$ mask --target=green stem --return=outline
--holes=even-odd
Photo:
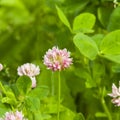
[[[14,105],[10,105],[13,112],[15,110],[13,106]]]
[[[52,72],[51,81],[51,94],[53,97],[55,92],[54,91],[54,72]]]
[[[111,114],[110,113],[105,102],[104,97],[102,97],[101,102],[105,112],[107,114],[108,118],[108,120],[112,120]]]
[[[119,114],[116,115],[116,120],[120,120],[119,118]]]
[[[58,111],[57,120],[59,120],[60,116],[60,102],[61,90],[61,85],[60,76],[60,72],[59,70],[58,77],[58,109],[57,113]]]

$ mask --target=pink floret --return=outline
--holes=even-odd
[[[120,85],[118,89],[114,83],[113,82],[112,89],[112,93],[107,94],[111,97],[112,97],[112,100],[111,100],[113,104],[117,105],[115,106],[120,106]],[[119,81],[119,83],[120,83],[120,82]]]

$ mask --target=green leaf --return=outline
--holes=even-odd
[[[14,105],[14,101],[10,98],[9,97],[6,97],[2,98],[1,102],[3,103],[7,103],[13,105]]]
[[[0,81],[0,92],[1,90],[4,95],[2,96],[6,96],[1,98],[2,102],[3,103],[7,103],[15,105],[17,104],[17,101],[15,96],[13,92],[9,86],[7,85],[5,86],[4,87]]]
[[[92,36],[92,38],[95,42],[98,47],[99,49],[100,47],[102,39],[103,41],[104,35],[102,34],[94,34],[96,35]]]
[[[97,12],[98,16],[98,18],[100,22],[103,26],[104,27],[106,28],[109,22],[108,23],[112,10],[114,9],[111,7],[99,7]]]
[[[45,105],[44,108],[45,113],[50,114],[57,114],[58,110],[58,107],[57,102],[55,98],[56,97],[48,97],[43,100],[43,101]],[[65,107],[61,105],[60,106],[60,112],[65,111]]]
[[[31,86],[32,84],[31,79],[27,76],[22,76],[18,78],[16,84],[17,87],[20,93],[20,94],[25,95],[31,90]]]
[[[5,95],[6,93],[6,91],[4,87],[0,81],[0,91],[2,91]]]
[[[119,23],[120,17],[120,6],[115,9],[114,10],[111,15],[110,18],[109,22],[108,23],[108,28],[107,26],[108,31],[112,31],[118,29],[120,29],[120,21]]]
[[[60,116],[60,120],[73,120],[73,119],[75,116],[74,112],[73,112],[70,110],[66,108],[65,107],[66,110],[62,112],[61,112]]]
[[[65,25],[70,29],[71,32],[71,27],[69,22],[67,18],[61,9],[57,6],[56,5],[57,12],[60,19],[64,24]]]
[[[34,120],[44,120],[44,118],[42,116],[40,111],[36,111],[34,112],[33,113],[34,118],[33,116]]]
[[[46,119],[50,119],[52,117],[48,114],[42,114],[42,118],[46,120]]]
[[[40,109],[40,100],[36,97],[27,96],[25,100],[25,104],[27,108],[27,109],[33,112],[39,111]]]
[[[120,53],[119,55],[115,55],[105,54],[100,56],[103,57],[107,59],[116,63],[120,63]]]
[[[119,40],[120,36],[120,30],[116,30],[116,31],[111,32],[105,36],[103,40],[102,41],[100,46],[101,54],[106,54],[115,55],[120,54],[120,38]]]
[[[91,88],[96,86],[96,85],[95,81],[91,78],[92,79],[86,78],[86,83],[85,81],[86,88]]]
[[[79,33],[80,34],[75,35],[74,39],[73,40],[74,43],[79,50],[83,55],[87,57],[91,60],[94,60],[96,57],[99,51],[98,52],[98,48],[96,44],[89,36]]]
[[[36,97],[38,97],[40,99],[44,99],[46,96],[47,98],[47,96],[49,92],[48,88],[46,87],[40,86],[42,87],[37,87],[30,92],[29,96]]]
[[[95,23],[96,18],[95,18],[94,14],[88,13],[83,13],[81,14],[76,17],[75,18],[73,24],[73,31],[76,32],[90,33],[94,31],[92,29]]]
[[[97,85],[97,86],[101,84],[101,78],[103,78],[104,77],[106,73],[105,72],[105,66],[99,62],[98,61],[94,61],[93,65],[91,66],[92,70],[92,78],[94,79],[94,83],[98,84]]]
[[[112,72],[116,73],[120,73],[120,64],[116,64],[112,66]]]
[[[85,119],[82,113],[78,113],[74,118],[74,120],[85,120]]]
[[[15,96],[13,92],[9,91],[7,92],[6,93],[6,97],[3,97],[2,99],[2,103],[8,103],[14,105],[18,104],[17,103],[16,97]]]
[[[3,117],[3,114],[9,111],[11,109],[9,107],[4,104],[0,102],[0,117]]]
[[[19,89],[18,91],[17,87],[15,83],[11,85],[11,88],[13,92],[16,97],[19,96]]]
[[[50,103],[46,105],[46,110],[45,108],[46,113],[53,114],[57,114],[58,110],[58,106],[57,103]],[[61,104],[60,107],[60,112],[64,111],[64,108]]]

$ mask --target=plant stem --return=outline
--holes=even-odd
[[[61,90],[61,85],[60,74],[60,70],[58,73],[58,109],[57,113],[58,111],[57,120],[59,120],[60,116],[60,102]]]
[[[105,102],[104,97],[102,97],[101,102],[105,112],[107,114],[108,118],[108,120],[112,120],[111,114],[110,113]]]
[[[119,114],[116,115],[116,120],[120,120],[119,118]]]
[[[51,94],[53,97],[55,92],[54,91],[54,72],[52,72],[51,81]]]

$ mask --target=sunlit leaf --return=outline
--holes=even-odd
[[[60,19],[71,31],[71,27],[69,22],[67,18],[61,9],[57,6],[56,5],[57,12]]]
[[[22,76],[18,78],[16,84],[17,87],[19,91],[22,95],[25,95],[30,91],[32,83],[30,78],[27,76]]]
[[[84,56],[88,57],[90,60],[94,60],[96,57],[99,51],[98,52],[98,48],[95,42],[88,36],[80,33],[80,34],[75,35],[74,40],[73,41],[76,46]]]
[[[40,100],[36,97],[27,96],[25,100],[25,104],[28,110],[34,112],[36,112],[40,110]]]
[[[29,96],[36,97],[38,97],[40,99],[44,99],[46,96],[47,98],[47,96],[49,92],[48,88],[46,87],[41,87],[43,86],[39,87],[38,87],[32,90],[29,94]]]
[[[111,32],[106,35],[102,41],[100,46],[101,54],[113,55],[117,55],[120,54],[120,38],[119,40],[120,36],[120,30],[116,30],[116,31]]]
[[[3,103],[7,103],[15,105],[17,104],[17,101],[15,96],[13,92],[7,91],[6,93],[6,97],[3,97],[2,100]]]
[[[107,35],[105,36],[101,43],[100,48],[101,52],[100,53],[101,56],[111,60],[115,62],[120,63],[119,59],[120,57],[120,38],[119,40],[120,36],[120,30],[116,30],[116,31],[111,32]]]
[[[73,24],[73,31],[76,32],[90,33],[94,31],[92,29],[95,23],[96,18],[95,18],[94,14],[88,13],[83,13],[75,17]]]

